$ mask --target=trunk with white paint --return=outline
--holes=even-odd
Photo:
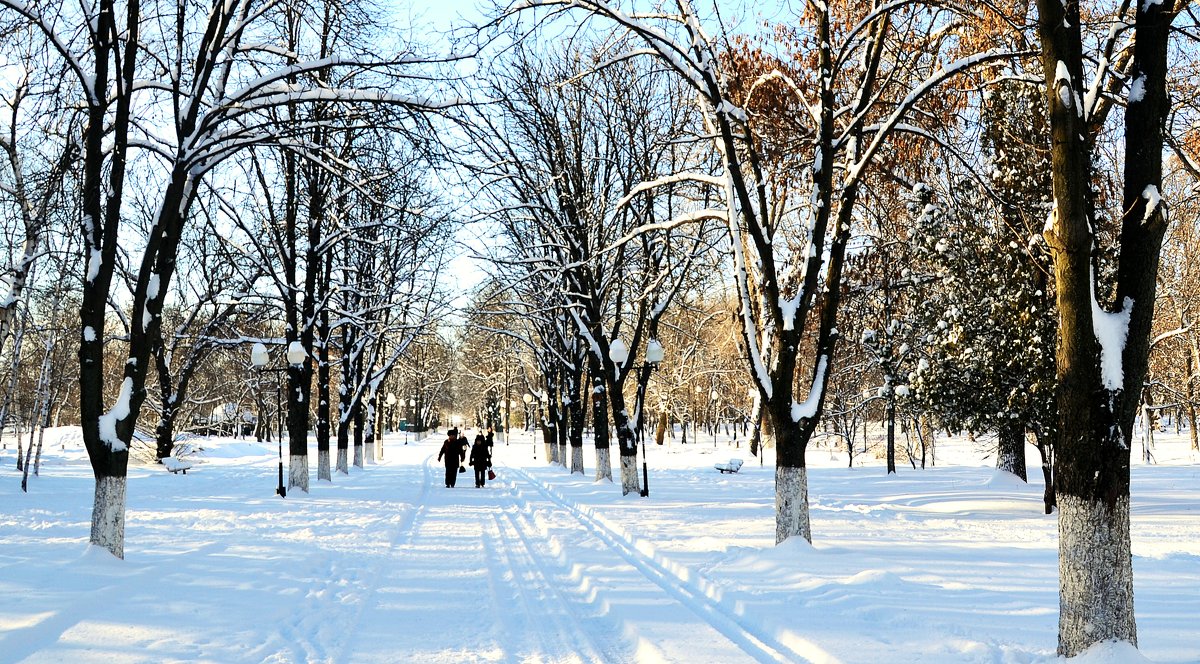
[[[1069,657],[1080,653],[1096,643],[1112,640],[1126,641],[1136,646],[1137,640],[1134,606],[1130,533],[1130,504],[1128,495],[1120,497],[1111,507],[1099,501],[1061,494],[1057,498],[1059,514],[1059,563],[1060,585],[1059,653]]]
[[[628,456],[622,455],[620,458],[622,485],[622,495],[637,494],[641,494],[640,480],[636,460],[636,456]]]
[[[289,477],[288,489],[299,489],[307,493],[309,490],[309,472],[308,455],[300,455],[292,454],[290,457],[290,462],[288,471]]]
[[[611,462],[610,449],[606,447],[604,448],[596,448],[596,457],[597,463],[595,477],[595,481],[604,480],[613,481],[612,464]]]
[[[90,538],[91,545],[103,547],[116,557],[123,559],[123,549],[124,537],[127,477],[102,476],[96,479]]]
[[[318,480],[331,481],[330,454],[328,449],[318,450]]]
[[[776,543],[782,542],[790,537],[799,536],[810,542],[812,541],[807,490],[807,467],[793,467],[777,466],[776,471]]]
[[[570,447],[571,453],[571,472],[572,474],[576,473],[583,474],[585,473],[583,458],[583,447],[572,446]]]

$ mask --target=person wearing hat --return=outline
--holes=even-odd
[[[456,428],[450,428],[447,433],[447,438],[443,443],[438,455],[438,460],[444,461],[446,471],[445,480],[447,489],[455,486],[460,466],[465,459],[465,454],[462,441],[458,440],[458,432]]]
[[[470,454],[470,465],[473,467],[475,476],[475,488],[481,488],[485,486],[485,476],[487,469],[491,467],[491,454],[485,438],[483,434],[479,434],[475,437]]]

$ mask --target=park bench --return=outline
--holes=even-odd
[[[714,468],[720,471],[722,474],[727,473],[737,473],[743,464],[742,460],[738,458],[732,458],[726,463],[715,464]]]
[[[182,460],[173,456],[172,456],[161,459],[161,462],[168,471],[174,474],[181,473],[186,475],[186,471],[194,465],[187,461]]]

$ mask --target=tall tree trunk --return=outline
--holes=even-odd
[[[551,456],[553,451],[556,447],[555,443],[556,437],[554,418],[552,411],[554,407],[553,403],[545,406],[545,414],[542,419],[541,433],[542,433],[545,458],[548,463],[553,463]]]
[[[332,481],[330,451],[331,427],[331,402],[330,383],[331,373],[329,349],[332,333],[330,326],[328,306],[323,306],[319,319],[318,334],[319,340],[317,366],[317,427],[316,432],[318,456],[318,480]],[[325,302],[330,278],[330,260],[325,260],[320,299]]]
[[[1020,421],[1010,419],[1002,425],[997,430],[998,441],[997,458],[996,466],[998,470],[1008,472],[1018,477],[1024,481],[1028,481],[1026,467],[1025,438],[1023,426]]]
[[[756,394],[754,398],[753,406],[751,410],[751,422],[752,428],[750,434],[749,446],[752,455],[761,457],[762,453],[762,426],[764,414],[764,402],[760,395]]]
[[[580,370],[570,372],[568,394],[571,401],[568,407],[569,420],[568,435],[570,449],[571,467],[570,465],[571,475],[576,473],[585,474],[583,458],[583,434],[586,409],[586,403],[582,387],[583,374]],[[576,363],[581,366],[582,362]]]
[[[128,441],[107,425],[101,427],[104,410],[104,335],[110,289],[117,259],[117,243],[124,184],[130,120],[130,95],[137,57],[124,58],[121,72],[110,71],[118,46],[110,39],[128,30],[128,43],[137,43],[141,8],[137,1],[126,3],[126,24],[123,31],[116,24],[116,7],[112,0],[101,0],[95,14],[93,75],[90,80],[102,91],[108,89],[110,82],[119,77],[125,85],[125,93],[116,98],[115,118],[109,118],[109,97],[102,93],[90,96],[84,138],[82,208],[81,226],[86,273],[80,300],[79,390],[80,421],[85,444],[96,480],[89,542],[104,548],[118,558],[123,558]],[[132,380],[124,379],[117,402],[127,410],[132,389]],[[127,419],[126,436],[132,435],[132,420]],[[108,185],[103,184],[107,173]]]
[[[1085,100],[1080,9],[1078,3],[1038,0],[1038,24],[1051,121],[1054,212],[1043,235],[1053,251],[1059,314],[1059,339],[1057,349],[1059,432],[1054,457],[1054,474],[1059,516],[1060,603],[1058,654],[1071,658],[1099,641],[1118,640],[1137,645],[1130,544],[1129,442],[1146,369],[1161,244],[1167,221],[1160,199],[1163,151],[1162,126],[1169,105],[1165,87],[1169,26],[1176,10],[1173,3],[1135,3],[1134,50],[1131,78],[1141,84],[1142,96],[1129,95],[1125,119],[1122,218],[1116,288],[1117,313],[1108,313],[1097,304],[1092,270],[1093,230],[1091,146],[1085,137],[1091,135],[1083,109],[1076,108]]]
[[[364,464],[363,455],[364,421],[363,405],[361,401],[354,403],[352,420],[353,424],[352,430],[353,436],[353,465],[359,468],[363,468]]]
[[[799,536],[810,542],[812,538],[807,491],[808,487],[805,451],[808,435],[802,430],[802,426],[792,420],[791,404],[781,407],[775,399],[768,403],[767,411],[774,429],[778,459],[776,469],[776,542],[779,543],[790,537]]]
[[[595,481],[604,480],[613,481],[612,463],[610,447],[608,405],[606,390],[603,378],[603,370],[599,361],[593,353],[588,353],[588,377],[591,387],[589,398],[592,414],[596,460]]]
[[[610,405],[609,411],[612,416],[617,435],[619,452],[622,495],[641,494],[640,478],[637,467],[637,456],[636,437],[631,419],[628,414],[627,408],[623,394],[620,390],[620,385],[613,380],[608,380],[604,393]]]
[[[366,405],[366,411],[364,417],[364,431],[362,447],[363,462],[373,464],[375,461],[374,455],[376,430],[378,423],[378,394],[373,388],[368,397]]]
[[[1054,447],[1052,439],[1046,434],[1039,432],[1037,436],[1037,446],[1039,453],[1045,486],[1043,498],[1045,514],[1052,514],[1056,505],[1056,497],[1053,479],[1053,453]]]
[[[287,372],[288,392],[286,418],[289,448],[288,489],[297,488],[307,493],[309,489],[309,480],[310,474],[308,452],[309,399],[311,392],[311,362],[307,358],[302,365],[290,365]]]
[[[887,474],[896,474],[897,471],[895,459],[895,403],[894,398],[889,392],[886,402],[886,462]],[[889,377],[887,390],[892,390],[891,381]]]

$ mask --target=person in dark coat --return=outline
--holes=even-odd
[[[486,475],[487,469],[491,467],[491,455],[485,437],[481,434],[477,435],[471,448],[470,457],[470,465],[473,467],[475,476],[475,486],[478,488],[485,486]]]
[[[460,451],[461,458],[465,460],[468,456],[470,451],[471,443],[468,439],[469,430],[462,433],[459,437]]]
[[[458,432],[456,428],[450,428],[448,432],[448,437],[443,443],[438,455],[438,460],[444,461],[446,471],[445,480],[447,489],[455,486],[460,466],[465,459],[465,455],[463,446],[464,442],[458,438]]]
[[[494,441],[495,436],[493,427],[489,426],[487,430],[486,437],[486,442],[488,449],[489,455],[491,455],[493,451]]]

